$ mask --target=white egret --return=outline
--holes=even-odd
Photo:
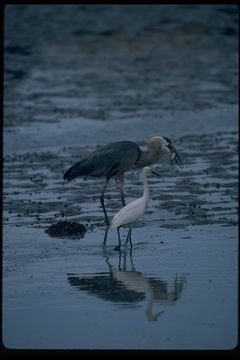
[[[147,174],[152,173],[158,176],[160,175],[155,172],[149,167],[145,166],[142,171],[140,175],[140,179],[144,185],[144,189],[143,196],[120,209],[115,215],[112,220],[109,226],[109,229],[113,229],[117,228],[119,244],[120,249],[121,243],[119,228],[123,226],[129,226],[129,231],[127,237],[127,242],[129,238],[129,241],[132,248],[131,235],[131,227],[133,223],[143,216],[147,207],[149,200],[149,188],[147,178]]]

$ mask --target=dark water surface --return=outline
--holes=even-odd
[[[200,6],[193,5],[99,6],[22,5],[7,6],[5,12],[4,83],[3,274],[3,343],[7,348],[24,349],[230,349],[237,345],[238,215],[238,15],[236,7],[224,5]],[[64,170],[101,145],[121,139],[136,140],[142,148],[153,134],[172,138],[184,164],[182,171],[165,159],[153,167],[161,174],[160,178],[150,178],[151,200],[144,218],[136,224],[132,234],[133,250],[126,246],[119,252],[114,249],[118,242],[116,231],[109,231],[106,244],[104,220],[99,200],[103,179],[79,179],[67,184],[62,179]],[[83,239],[50,238],[44,230],[59,220],[76,221],[85,225],[87,230]],[[125,195],[128,203],[141,196],[142,188],[137,171],[126,174]],[[111,218],[120,207],[118,185],[112,179],[106,194],[106,207]],[[127,230],[122,228],[122,236],[126,236]]]

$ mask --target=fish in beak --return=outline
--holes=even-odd
[[[172,161],[174,161],[174,159],[177,164],[178,164],[180,168],[182,168],[184,167],[180,157],[176,150],[176,149],[172,143],[171,140],[165,137],[163,138],[166,140],[167,144],[166,146],[168,154],[169,154]]]

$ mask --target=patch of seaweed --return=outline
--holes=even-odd
[[[56,223],[51,225],[46,231],[47,234],[52,237],[62,237],[79,238],[83,238],[87,230],[85,226],[76,222],[64,221],[60,221]]]

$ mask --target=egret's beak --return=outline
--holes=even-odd
[[[155,172],[156,171],[151,170],[152,173],[157,176],[159,176],[161,175]]]
[[[168,149],[170,153],[172,162],[174,160],[175,160],[177,164],[178,164],[180,168],[183,168],[184,167],[180,157],[177,152],[173,144],[169,143],[168,145]]]

